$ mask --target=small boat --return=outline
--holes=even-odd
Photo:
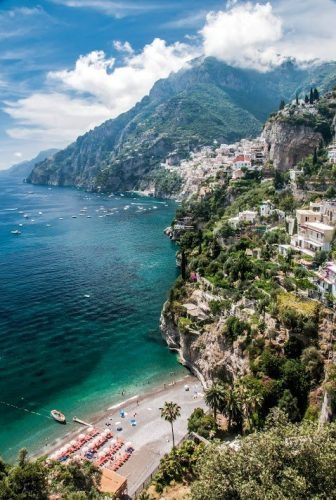
[[[21,233],[21,231],[17,230],[13,230],[12,229],[11,234],[16,235],[20,235]]]
[[[66,423],[66,419],[64,415],[60,411],[56,410],[52,410],[50,413],[51,417],[58,422],[64,424]]]
[[[77,216],[75,215],[73,215],[72,218],[77,218]]]

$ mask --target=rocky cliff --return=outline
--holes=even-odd
[[[314,130],[312,127],[301,124],[296,124],[285,121],[267,121],[262,135],[266,142],[267,159],[272,162],[276,169],[287,170],[291,168],[314,151],[319,145],[323,139],[321,133]]]
[[[205,387],[212,381],[219,377],[228,381],[233,381],[249,372],[249,361],[242,344],[239,340],[232,342],[223,335],[223,329],[226,317],[210,322],[209,302],[219,298],[207,289],[209,285],[204,279],[199,288],[191,292],[186,308],[193,308],[193,319],[198,321],[198,326],[188,324],[188,319],[183,322],[179,313],[167,300],[161,314],[160,326],[163,337],[170,349],[178,352],[180,361],[185,366],[189,368],[201,381]],[[207,317],[207,324],[200,326],[205,317]]]
[[[276,114],[271,115],[270,119],[266,122],[262,136],[265,140],[266,144],[266,156],[269,161],[273,162],[274,168],[282,170],[287,170],[291,168],[311,154],[322,145],[326,145],[332,138],[335,132],[335,121],[336,97],[335,93],[329,93],[324,97],[314,102],[313,104],[301,102],[298,104],[290,104]]]

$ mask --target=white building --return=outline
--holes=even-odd
[[[317,251],[323,250],[328,251],[330,250],[335,228],[320,222],[306,222],[298,226],[298,234],[292,236],[291,241],[292,247],[309,255],[313,255]]]
[[[336,297],[336,262],[328,262],[325,266],[316,273],[316,280],[314,280],[319,290],[323,296],[328,293]]]
[[[336,142],[328,147],[328,158],[330,162],[335,164],[336,162]]]
[[[269,217],[272,213],[274,208],[272,204],[268,199],[267,201],[263,201],[259,206],[259,210],[261,218],[262,217]]]

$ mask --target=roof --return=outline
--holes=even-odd
[[[238,155],[234,160],[233,159],[234,163],[241,162],[245,162],[245,161],[249,162],[251,161],[250,157],[243,154],[240,155]]]
[[[255,211],[246,210],[241,212],[240,211],[239,215],[248,215],[257,216],[257,212]]]
[[[332,226],[319,222],[308,222],[302,227],[307,227],[308,229],[312,229],[317,231],[319,232],[323,232],[332,230],[332,232],[335,228]]]
[[[102,469],[101,483],[100,487],[100,491],[108,493],[119,494],[123,493],[127,487],[127,480],[126,478],[107,467]]]
[[[296,212],[297,214],[304,215],[311,215],[319,217],[317,216],[321,215],[317,212],[310,209],[297,209]]]

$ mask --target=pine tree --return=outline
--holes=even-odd
[[[320,97],[319,94],[318,90],[319,89],[315,88],[313,93],[314,99],[314,101],[318,101]]]
[[[312,104],[314,103],[314,95],[313,90],[311,87],[310,92],[309,103]]]
[[[279,106],[279,110],[283,110],[284,109],[286,104],[284,100],[282,99]]]

